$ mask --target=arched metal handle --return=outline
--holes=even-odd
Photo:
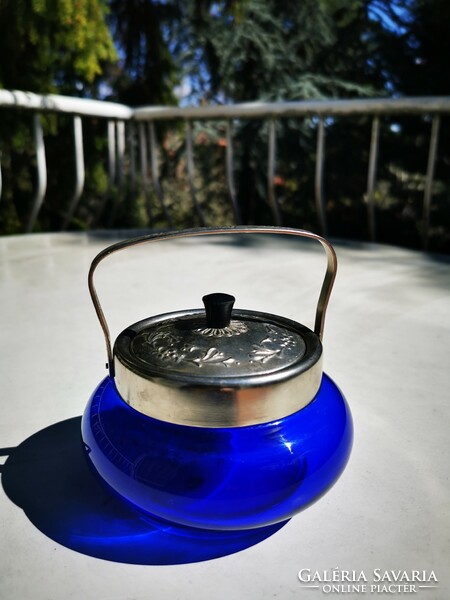
[[[337,271],[337,260],[335,252],[331,244],[319,235],[303,230],[282,227],[260,226],[236,226],[221,228],[201,228],[150,234],[116,243],[101,251],[93,260],[88,274],[88,285],[94,307],[105,337],[110,373],[113,377],[113,354],[109,329],[94,284],[94,273],[100,262],[110,255],[126,248],[147,243],[163,241],[172,239],[223,234],[278,234],[296,236],[309,238],[320,242],[325,251],[327,258],[327,268],[317,304],[314,331],[322,341],[326,310]]]

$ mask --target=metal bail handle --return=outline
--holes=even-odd
[[[200,228],[151,234],[119,242],[108,247],[100,252],[93,260],[88,274],[88,285],[94,307],[105,337],[110,375],[114,377],[114,366],[110,332],[94,284],[94,273],[100,262],[110,255],[126,248],[143,244],[181,238],[225,234],[269,234],[288,235],[309,238],[320,242],[325,251],[327,258],[327,267],[317,305],[314,330],[317,336],[322,340],[326,310],[337,271],[337,258],[333,247],[327,240],[318,235],[308,231],[291,228],[266,226],[238,226],[234,227],[214,228]]]

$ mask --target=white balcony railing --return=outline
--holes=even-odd
[[[62,230],[66,229],[76,211],[85,183],[85,166],[83,144],[83,118],[94,117],[107,120],[109,185],[123,181],[124,158],[127,148],[126,123],[137,126],[139,162],[134,155],[134,146],[130,147],[130,177],[135,178],[136,165],[140,164],[140,172],[144,195],[148,196],[151,182],[169,226],[173,224],[166,204],[158,170],[158,152],[154,122],[164,120],[184,120],[186,124],[187,173],[193,202],[200,224],[205,225],[201,204],[197,200],[194,182],[194,143],[192,122],[204,120],[226,120],[226,174],[228,191],[236,223],[241,224],[240,209],[235,191],[232,128],[232,119],[269,119],[267,182],[267,197],[275,224],[281,224],[281,215],[275,192],[276,146],[275,120],[284,118],[314,116],[318,120],[315,167],[315,205],[322,234],[327,234],[327,217],[325,208],[323,182],[325,158],[325,118],[364,115],[372,118],[367,177],[367,216],[370,239],[375,242],[376,232],[374,192],[376,187],[381,115],[427,115],[431,117],[430,135],[423,196],[423,246],[428,246],[431,207],[433,198],[433,182],[437,153],[441,116],[450,114],[450,97],[432,97],[310,101],[268,103],[260,102],[221,106],[181,107],[146,106],[134,109],[121,104],[53,95],[42,96],[27,92],[0,90],[0,110],[18,108],[34,111],[33,127],[37,161],[36,188],[26,231],[32,231],[45,198],[47,185],[47,172],[45,144],[40,114],[46,112],[66,114],[73,116],[73,129],[75,188],[61,225]],[[0,200],[1,196],[1,168],[0,164]]]

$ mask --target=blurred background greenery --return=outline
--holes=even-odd
[[[341,98],[450,95],[450,2],[446,0],[229,0],[220,3],[209,0],[0,0],[0,88],[118,101],[132,106],[222,104],[259,100],[270,101]],[[430,117],[381,117],[379,164],[375,194],[378,241],[420,248],[423,198],[430,133]],[[355,116],[326,120],[326,161],[324,189],[330,236],[367,240],[367,171],[371,125],[370,117]],[[149,223],[142,191],[129,184],[113,213],[110,209],[117,191],[108,187],[106,125],[102,119],[84,119],[84,149],[87,171],[83,197],[69,228],[112,227],[168,227],[155,197],[153,220]],[[284,225],[319,230],[314,198],[317,118],[277,120],[277,145],[276,190]],[[35,183],[35,155],[30,112],[0,109],[0,145],[3,185],[0,207],[0,231],[4,234],[22,232],[30,209]],[[233,127],[237,197],[244,223],[270,224],[273,218],[267,202],[267,120],[237,120]],[[196,122],[194,126],[196,185],[208,226],[234,223],[226,185],[225,160],[226,136],[223,122]],[[34,230],[38,231],[59,230],[74,184],[71,118],[47,114],[43,118],[48,170],[47,195]],[[159,123],[155,126],[160,148],[159,169],[168,207],[175,227],[197,225],[186,173],[184,123]],[[431,218],[430,249],[450,253],[450,117],[441,122]]]

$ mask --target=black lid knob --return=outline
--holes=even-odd
[[[217,329],[226,327],[230,324],[232,311],[235,300],[235,298],[231,295],[223,293],[213,293],[204,296],[202,300],[205,306],[207,327]]]

